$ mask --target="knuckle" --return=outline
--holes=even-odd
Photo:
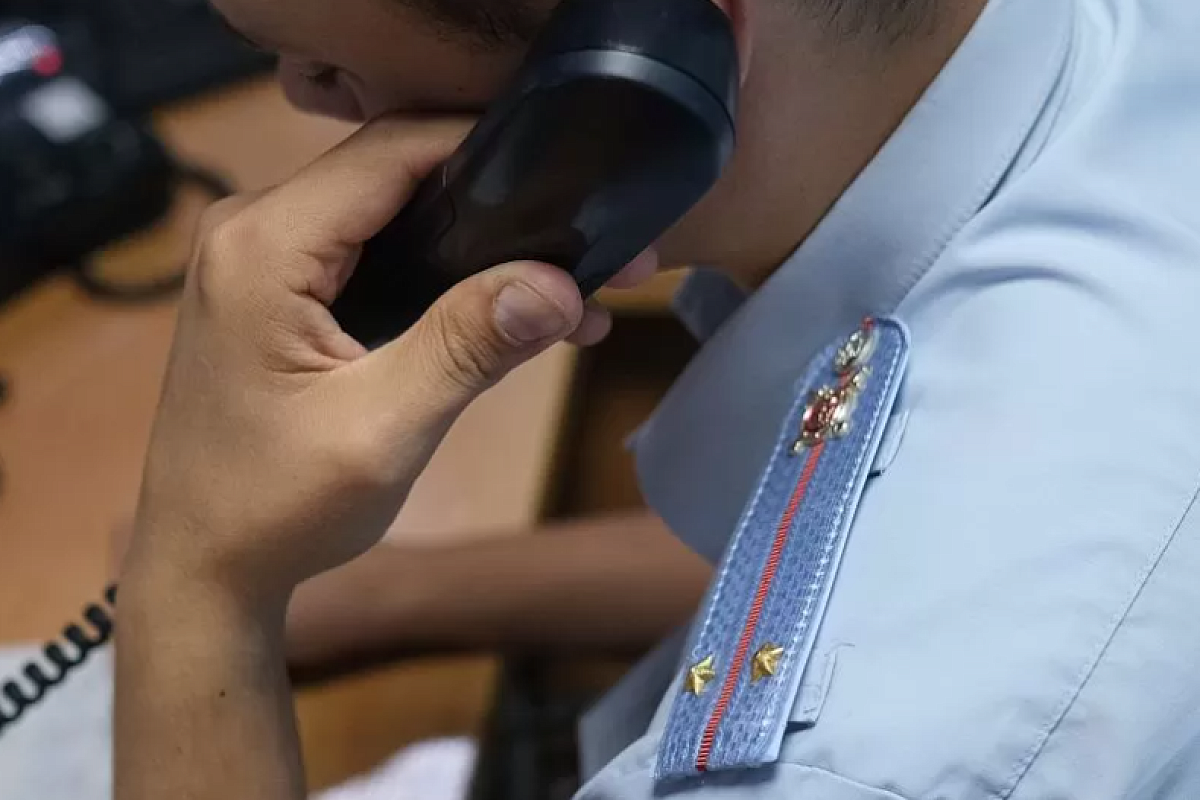
[[[498,379],[503,367],[493,332],[459,314],[444,307],[436,307],[430,319],[429,329],[432,336],[432,351],[439,374],[457,388],[472,391],[488,385]]]
[[[198,238],[202,240],[208,236],[213,230],[238,217],[243,216],[254,203],[262,196],[261,192],[252,193],[248,192],[231,196],[211,203],[201,213],[197,227]]]
[[[204,237],[216,227],[230,218],[238,211],[241,206],[240,198],[235,196],[216,201],[210,204],[201,214],[198,225],[198,230],[200,237]]]
[[[247,264],[253,263],[255,251],[260,247],[262,236],[255,223],[243,211],[224,215],[219,220],[208,225],[199,242],[194,268],[196,284],[202,298],[214,298],[224,295],[226,287],[236,286],[240,275],[243,279]]]

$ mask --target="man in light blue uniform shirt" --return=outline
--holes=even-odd
[[[737,284],[729,272],[698,270],[679,296],[679,313],[705,345],[632,442],[646,499],[679,537],[717,566],[716,577],[693,623],[640,664],[585,720],[582,736],[589,775],[581,800],[782,800],[1092,800],[1200,797],[1200,621],[1200,523],[1192,506],[1200,481],[1200,325],[1200,60],[1200,5],[1182,0],[993,0],[930,5],[927,13],[971,20],[925,81],[920,64],[859,61],[846,79],[870,86],[901,69],[921,88],[785,264]],[[340,560],[321,551],[317,509],[347,506],[332,479],[290,474],[319,504],[302,514],[275,497],[253,494],[257,530],[226,530],[199,555],[172,532],[208,519],[205,476],[258,472],[257,447],[209,448],[187,474],[158,467],[188,455],[188,414],[168,404],[158,427],[133,563],[117,682],[119,800],[175,795],[295,798],[299,780],[280,687],[267,678],[280,664],[276,631],[229,597],[246,581],[260,600]],[[794,130],[831,148],[860,149],[871,137],[818,117],[855,107],[814,91]],[[191,358],[202,365],[233,355],[185,338],[167,397],[184,395]],[[225,621],[181,648],[139,655],[189,617]],[[279,431],[278,423],[252,425],[214,401],[208,430]],[[173,616],[156,610],[168,587],[189,597]],[[220,565],[219,590],[193,578],[197,565]],[[764,242],[787,215],[759,207]],[[742,133],[785,151],[786,134],[763,137],[751,123]],[[757,239],[746,234],[721,253],[733,261]],[[723,3],[743,29],[745,8],[766,9],[748,2]],[[239,699],[213,714],[205,704],[229,691]],[[253,0],[221,0],[250,19]],[[920,24],[902,35],[943,43]],[[220,329],[193,309],[192,330]],[[276,575],[266,538],[290,570]],[[228,237],[209,257],[238,255]],[[750,118],[773,118],[758,96]]]
[[[865,489],[777,762],[770,769],[721,771],[678,790],[679,796],[840,800],[1200,798],[1200,620],[1200,518],[1192,506],[1200,480],[1200,328],[1200,73],[1193,48],[1200,42],[1200,5],[1170,0],[993,0],[952,60],[885,146],[805,243],[759,291],[744,299],[714,273],[695,276],[679,297],[679,313],[706,344],[634,442],[643,491],[674,531],[711,560],[719,559],[767,460],[807,362],[866,316],[895,316],[912,338],[907,378]],[[656,797],[655,767],[672,702],[683,693],[687,667],[706,653],[679,651],[679,638],[637,670],[588,723],[586,741],[608,757],[615,737],[664,676],[676,678],[648,729],[583,789],[583,799]]]

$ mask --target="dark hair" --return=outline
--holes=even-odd
[[[934,9],[939,0],[786,0],[798,6],[801,12],[812,16],[836,34],[843,37],[860,37],[865,35],[883,38],[890,41],[898,41],[920,32],[932,21]]]
[[[401,0],[406,4],[425,14],[442,32],[466,34],[480,44],[493,45],[532,39],[544,20],[545,12],[543,4],[532,0]],[[870,34],[896,41],[920,30],[930,19],[932,10],[939,0],[777,0],[795,5],[801,13],[808,15],[841,36],[858,36]]]
[[[527,41],[533,38],[544,20],[545,13],[528,0],[401,0],[407,5],[422,13],[441,31],[448,34],[466,34],[477,43],[485,45],[496,45],[516,41]]]

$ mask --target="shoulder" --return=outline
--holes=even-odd
[[[1191,510],[1200,480],[1200,438],[1193,420],[1200,405],[1200,373],[1190,367],[1200,346],[1194,308],[1200,307],[1200,253],[1180,231],[1173,240],[1126,235],[1114,206],[1107,206],[1110,229],[1021,217],[1001,204],[980,216],[898,310],[911,334],[906,382],[891,422],[891,455],[878,461],[859,504],[778,764],[766,777],[720,778],[687,791],[764,799],[779,796],[886,800],[923,797],[1120,797],[1175,746],[1186,755],[1195,738],[1164,744],[1159,732],[1193,730],[1184,697],[1200,696],[1188,666],[1200,660],[1193,619],[1200,591],[1186,576],[1200,573],[1200,529]],[[594,797],[650,797],[658,733],[653,732],[594,783]],[[1108,754],[1101,774],[1083,767],[1098,751]]]
[[[1100,75],[1093,100],[1072,109],[1033,166],[1010,182],[954,240],[897,311],[912,329],[912,354],[903,403],[902,440],[887,470],[873,479],[857,517],[818,646],[828,653],[840,647],[826,705],[816,726],[789,739],[785,757],[912,797],[1119,797],[1154,775],[1164,750],[1189,759],[1200,731],[1176,701],[1200,691],[1185,666],[1200,659],[1191,611],[1200,595],[1179,577],[1200,570],[1193,506],[1200,481],[1200,373],[1190,367],[1200,352],[1200,159],[1193,155],[1200,117],[1185,97],[1200,94],[1200,66],[1150,46],[1153,32],[1175,16],[1187,16],[1198,31],[1200,11],[1154,2],[1159,11],[1112,33],[1120,58],[1149,61]],[[1162,730],[1188,730],[1186,741],[1161,742]],[[1103,770],[1088,769],[1088,754],[1106,753]],[[1200,776],[1181,768],[1173,779],[1195,786]]]
[[[896,446],[873,472],[859,504],[804,683],[816,703],[797,700],[778,766],[758,773],[717,779],[684,791],[737,798],[818,797],[828,800],[893,800],[922,797],[1115,798],[1133,795],[1192,797],[1200,785],[1200,730],[1189,711],[1200,698],[1190,666],[1200,661],[1193,611],[1200,602],[1200,524],[1193,507],[1200,482],[1200,372],[1194,366],[1200,347],[1200,159],[1193,154],[1200,129],[1200,69],[1183,32],[1200,30],[1200,5],[1156,0],[1135,4],[1080,0],[1075,73],[1064,77],[1059,113],[979,215],[961,229],[895,312],[912,334],[908,372],[892,426]],[[654,728],[594,781],[585,797],[650,797],[658,734]]]
[[[1067,277],[1055,266],[999,267],[981,261],[977,268],[1002,275],[992,290],[910,307],[911,352],[905,386],[891,424],[896,444],[890,456],[877,461],[858,508],[801,691],[794,702],[778,765],[768,770],[719,776],[680,791],[733,798],[818,797],[828,800],[900,800],[904,798],[1076,797],[1089,800],[1121,797],[1162,759],[1191,752],[1194,736],[1166,743],[1160,732],[1194,730],[1184,697],[1200,697],[1189,667],[1200,659],[1192,612],[1200,600],[1200,529],[1191,510],[1200,478],[1200,435],[1191,435],[1193,410],[1200,407],[1200,379],[1183,366],[1200,341],[1190,317],[1170,322],[1145,313],[1173,298],[1123,300],[1099,278]],[[660,796],[652,782],[661,724],[596,779],[585,798]],[[1097,773],[1083,765],[1104,751],[1105,769]],[[1200,783],[1200,772],[1179,770],[1183,780]]]

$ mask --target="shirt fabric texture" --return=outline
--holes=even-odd
[[[1099,800],[1200,798],[1200,516],[1193,507],[1200,477],[1200,63],[1200,4],[1189,0],[992,0],[964,43],[885,146],[796,253],[759,291],[745,297],[716,273],[697,270],[678,297],[678,312],[705,345],[632,441],[644,496],[678,536],[713,563],[721,557],[794,399],[794,385],[814,356],[870,316],[895,316],[912,336],[908,370],[884,456],[877,459],[864,491],[778,762],[762,769],[714,773],[687,785],[663,788],[652,777],[664,719],[682,681],[683,631],[640,664],[582,724],[586,782],[580,800],[636,800],[673,796],[702,800]]]

